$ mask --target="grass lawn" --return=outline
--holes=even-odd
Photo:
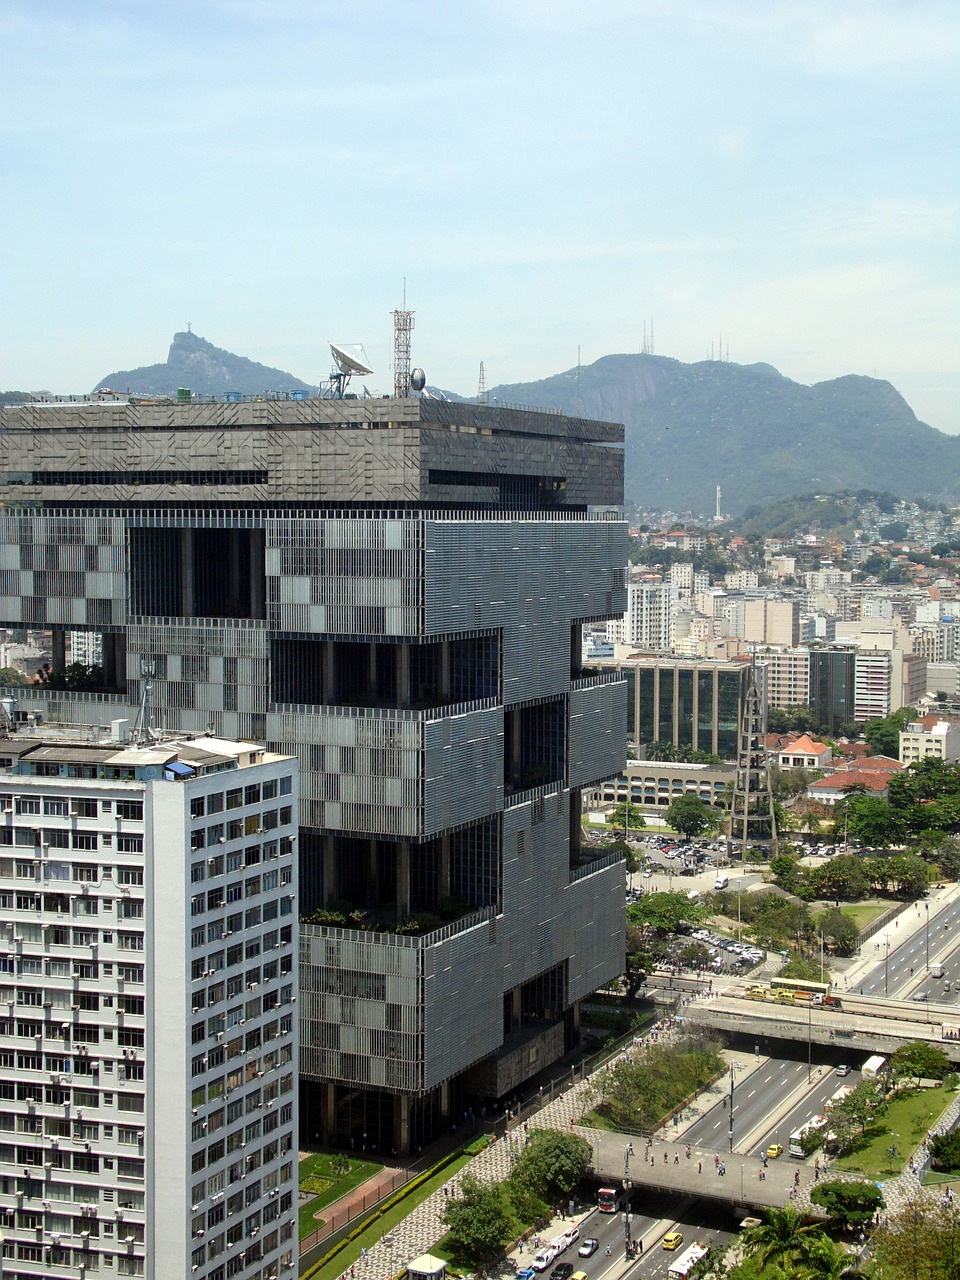
[[[843,914],[852,918],[857,926],[861,931],[882,913],[890,907],[891,902],[871,901],[865,901],[856,903],[844,903],[841,908]]]
[[[453,1161],[370,1225],[365,1231],[341,1250],[322,1268],[311,1276],[311,1280],[338,1280],[339,1276],[360,1258],[362,1247],[370,1248],[379,1241],[380,1237],[388,1232],[405,1218],[421,1203],[459,1172],[473,1158],[465,1154]],[[399,1271],[402,1260],[398,1260],[394,1270]]]
[[[318,1153],[306,1157],[299,1162],[298,1181],[301,1185],[307,1178],[318,1178],[331,1183],[328,1187],[312,1199],[303,1203],[298,1212],[300,1238],[310,1235],[320,1227],[322,1221],[314,1216],[321,1209],[347,1193],[380,1171],[384,1167],[376,1162],[349,1157],[350,1171],[344,1175],[338,1175],[333,1172],[332,1162],[335,1158],[328,1154]]]
[[[888,1176],[900,1173],[944,1110],[954,1099],[954,1093],[938,1087],[918,1091],[893,1102],[875,1130],[867,1135],[868,1141],[862,1149],[837,1158],[834,1163],[836,1168],[861,1173],[872,1178],[882,1175]],[[890,1154],[890,1147],[896,1145],[896,1155]]]

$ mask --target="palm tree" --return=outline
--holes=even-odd
[[[803,1261],[806,1268],[805,1280],[854,1280],[862,1274],[857,1262],[851,1255],[824,1236],[823,1240],[815,1241],[807,1248]]]
[[[742,1237],[746,1254],[756,1258],[760,1265],[764,1267],[768,1263],[789,1263],[804,1259],[815,1244],[829,1241],[822,1229],[814,1224],[806,1223],[793,1204],[787,1203],[781,1208],[770,1208],[765,1211],[766,1221],[747,1230]]]

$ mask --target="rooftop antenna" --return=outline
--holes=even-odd
[[[721,486],[717,483],[716,490],[716,518],[717,522],[721,522]]]
[[[487,386],[484,362],[481,360],[479,370],[478,389],[477,398],[478,404],[485,404],[489,403],[489,398]]]
[[[141,676],[143,681],[139,708],[131,739],[135,743],[139,746],[143,746],[158,740],[160,735],[154,730],[150,722],[152,718],[152,703],[153,683],[156,673],[156,662],[141,661]]]
[[[327,383],[330,398],[343,399],[352,376],[373,374],[373,370],[369,365],[363,346],[359,343],[347,344],[339,344],[329,343],[335,366]]]
[[[403,308],[392,313],[394,320],[394,395],[398,398],[408,398],[410,394],[411,333],[414,327],[414,312],[406,309],[406,281],[404,276],[403,289]]]
[[[582,415],[581,380],[581,347],[578,343],[577,372],[577,377],[576,386],[577,390],[576,405],[576,411],[578,417]]]

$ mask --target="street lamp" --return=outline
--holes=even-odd
[[[889,962],[889,938],[884,939],[885,951],[884,980],[884,986],[885,998],[888,994]]]
[[[926,961],[926,966],[929,971],[930,963],[929,946],[930,942],[929,929],[930,922],[929,913],[929,902],[925,902],[924,905],[926,914],[925,927],[925,939]]]
[[[808,1003],[808,1085],[811,1081],[812,1077],[812,1001]]]
[[[735,1076],[735,1069],[731,1065],[730,1082],[729,1115],[729,1150],[733,1154],[734,1146],[734,1098]]]

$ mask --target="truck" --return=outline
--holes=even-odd
[[[934,963],[931,967],[931,973],[932,977],[938,979],[944,977],[944,965],[941,963]]]
[[[886,1058],[880,1055],[873,1055],[863,1065],[861,1071],[861,1075],[864,1080],[877,1078],[886,1064]]]
[[[696,1265],[709,1252],[708,1247],[698,1243],[694,1243],[669,1266],[667,1276],[674,1280],[685,1280]]]
[[[717,876],[714,887],[715,891],[721,891],[726,889],[729,884],[729,876],[722,874]]]

